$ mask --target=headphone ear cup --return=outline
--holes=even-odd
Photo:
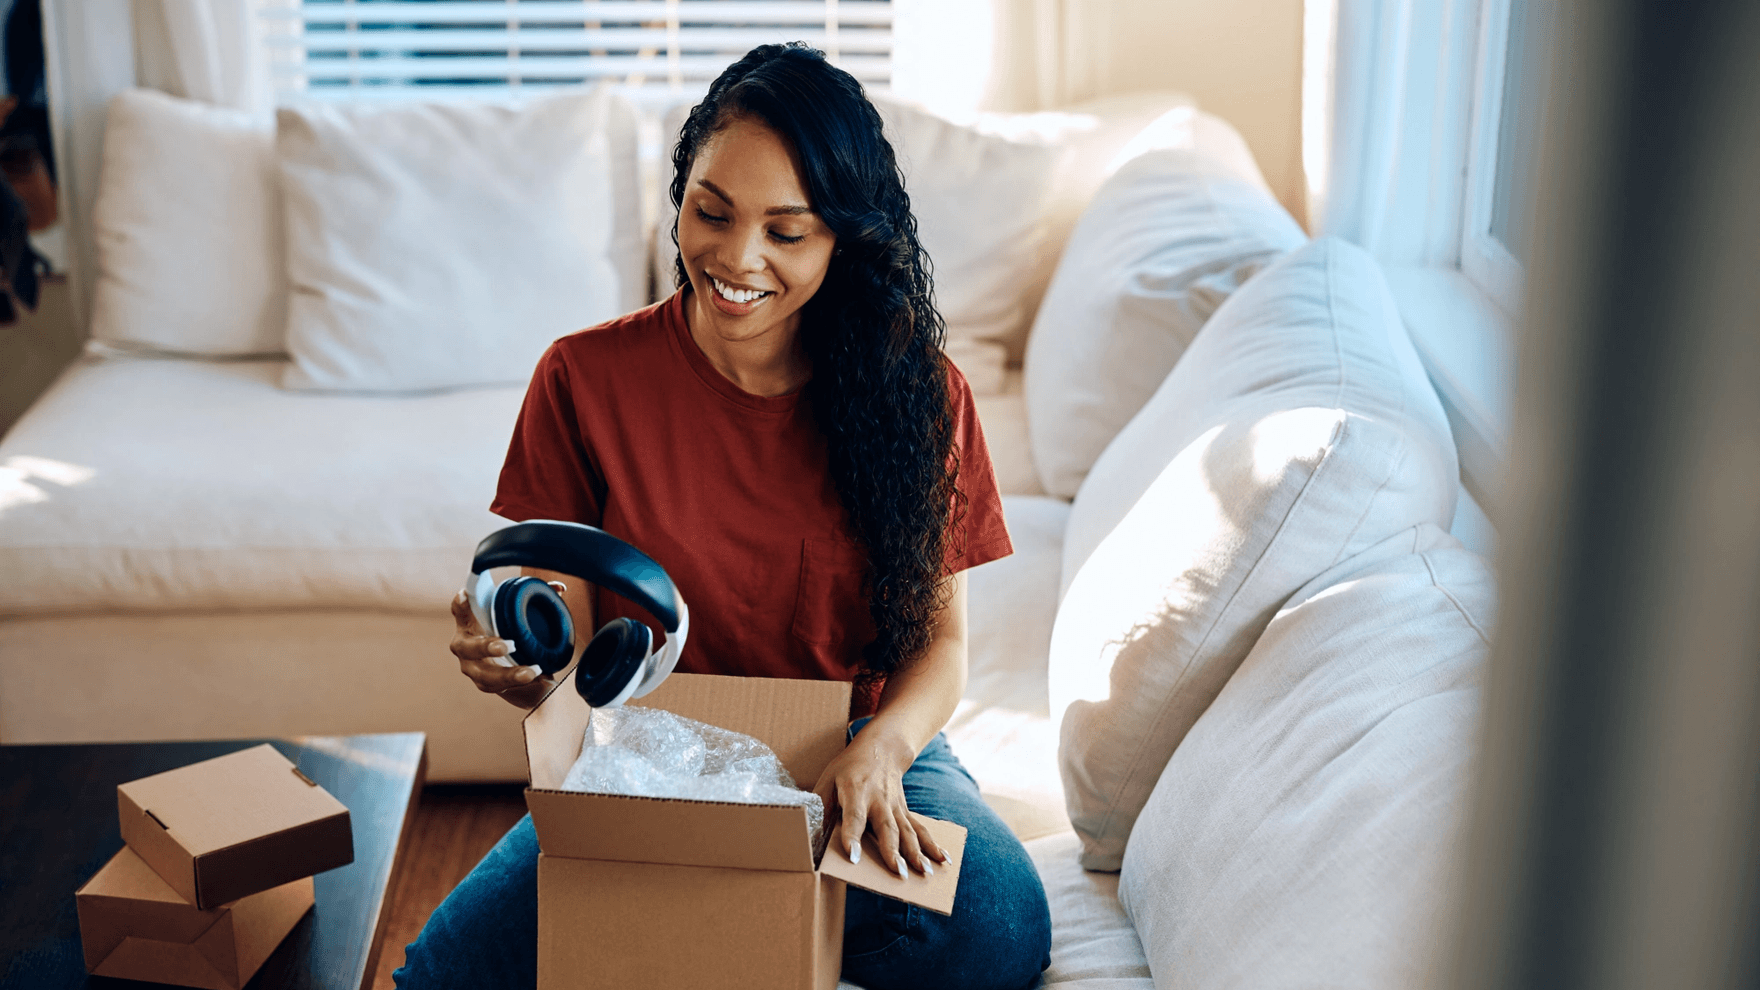
[[[576,690],[589,706],[597,708],[609,706],[624,697],[632,683],[644,671],[652,643],[652,632],[645,624],[627,617],[620,617],[610,621],[597,632],[584,651],[575,673]]]
[[[574,624],[566,605],[556,591],[540,578],[523,576],[505,581],[497,587],[493,601],[493,618],[497,632],[516,646],[512,659],[523,665],[537,665],[548,675],[564,669],[572,658],[574,642]]]

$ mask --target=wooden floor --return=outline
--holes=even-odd
[[[376,990],[390,990],[393,986],[391,973],[403,963],[405,946],[415,939],[431,912],[511,826],[526,813],[522,784],[502,785],[432,785],[424,789],[405,848],[373,985]]]

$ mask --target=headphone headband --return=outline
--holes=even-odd
[[[597,528],[583,524],[550,520],[533,520],[505,528],[489,535],[479,543],[472,564],[472,578],[495,567],[522,565],[569,574],[601,586],[633,602],[655,617],[669,634],[679,631],[681,603],[671,580],[657,562],[634,546]]]

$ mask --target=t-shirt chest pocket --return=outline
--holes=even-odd
[[[863,586],[869,564],[865,549],[858,544],[840,539],[810,537],[803,540],[801,568],[792,633],[803,642],[819,646],[836,646],[858,649],[873,638],[873,627]]]

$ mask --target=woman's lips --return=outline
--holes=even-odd
[[[721,293],[719,284],[712,276],[704,275],[711,282],[711,290],[708,294],[716,308],[726,314],[736,316],[747,315],[774,295],[774,292],[767,292],[755,299],[744,302],[736,302],[729,299]]]

